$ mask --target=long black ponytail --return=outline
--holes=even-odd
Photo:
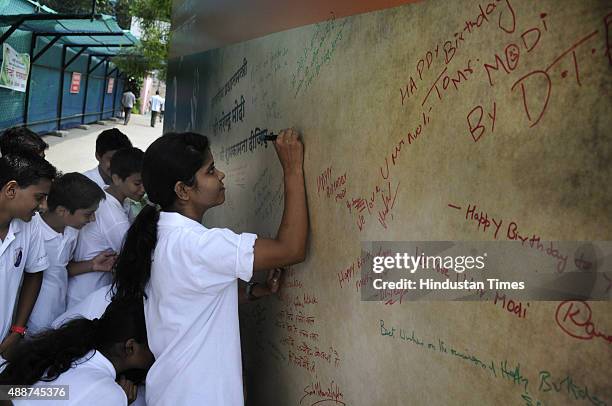
[[[56,330],[48,330],[20,343],[14,352],[13,357],[14,361],[5,361],[6,367],[0,374],[0,385],[31,385],[38,381],[53,381],[73,366],[75,362],[92,350],[98,350],[105,354],[109,354],[115,344],[125,342],[131,338],[144,345],[147,341],[143,303],[141,299],[131,299],[113,300],[100,319],[91,320],[80,318],[69,321]]]
[[[174,204],[176,200],[175,185],[180,181],[191,187],[195,182],[195,174],[203,165],[209,153],[209,142],[207,137],[194,133],[167,133],[152,143],[147,149],[144,156],[142,170],[142,176],[144,187],[150,201],[165,211],[174,211]],[[145,297],[145,288],[151,276],[151,264],[152,254],[157,242],[157,223],[159,219],[159,210],[154,206],[145,206],[139,214],[128,231],[120,254],[115,267],[115,275],[113,285],[117,298],[136,297]]]

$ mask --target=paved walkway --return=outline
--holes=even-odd
[[[124,126],[123,121],[113,122],[109,121],[107,126],[92,124],[88,130],[74,129],[68,130],[68,134],[64,137],[47,136],[43,138],[50,146],[46,153],[46,159],[63,172],[83,172],[92,168],[98,164],[95,158],[95,142],[99,133],[106,129],[116,127],[127,135],[134,145],[144,151],[155,139],[162,135],[163,123],[157,123],[155,128],[150,128],[150,116],[133,114],[128,125]]]

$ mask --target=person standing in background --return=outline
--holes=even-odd
[[[134,94],[129,88],[122,95],[121,103],[123,107],[124,111],[124,125],[127,125],[129,121],[131,116],[131,112],[133,108],[136,98]]]
[[[155,123],[157,118],[157,115],[161,113],[163,107],[164,101],[164,100],[159,94],[159,90],[157,90],[155,96],[152,97],[150,102],[151,106],[151,127],[155,127]]]

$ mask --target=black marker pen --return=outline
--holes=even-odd
[[[270,133],[272,134],[267,134],[262,137],[264,141],[272,141],[276,140],[277,136],[276,134]]]

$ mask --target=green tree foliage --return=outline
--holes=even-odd
[[[130,6],[131,14],[141,19],[141,26],[145,29],[152,25],[156,25],[159,22],[163,22],[170,23],[171,19],[172,0],[132,0]]]
[[[115,4],[115,14],[118,23],[121,28],[128,30],[130,29],[132,17],[130,13],[130,0],[117,0]]]
[[[142,79],[147,74],[153,71],[159,71],[159,77],[166,78],[166,62],[168,56],[172,0],[131,0],[130,5],[130,13],[140,25],[141,33],[141,42],[140,46],[133,48],[125,55],[114,60],[120,69],[136,80]]]

